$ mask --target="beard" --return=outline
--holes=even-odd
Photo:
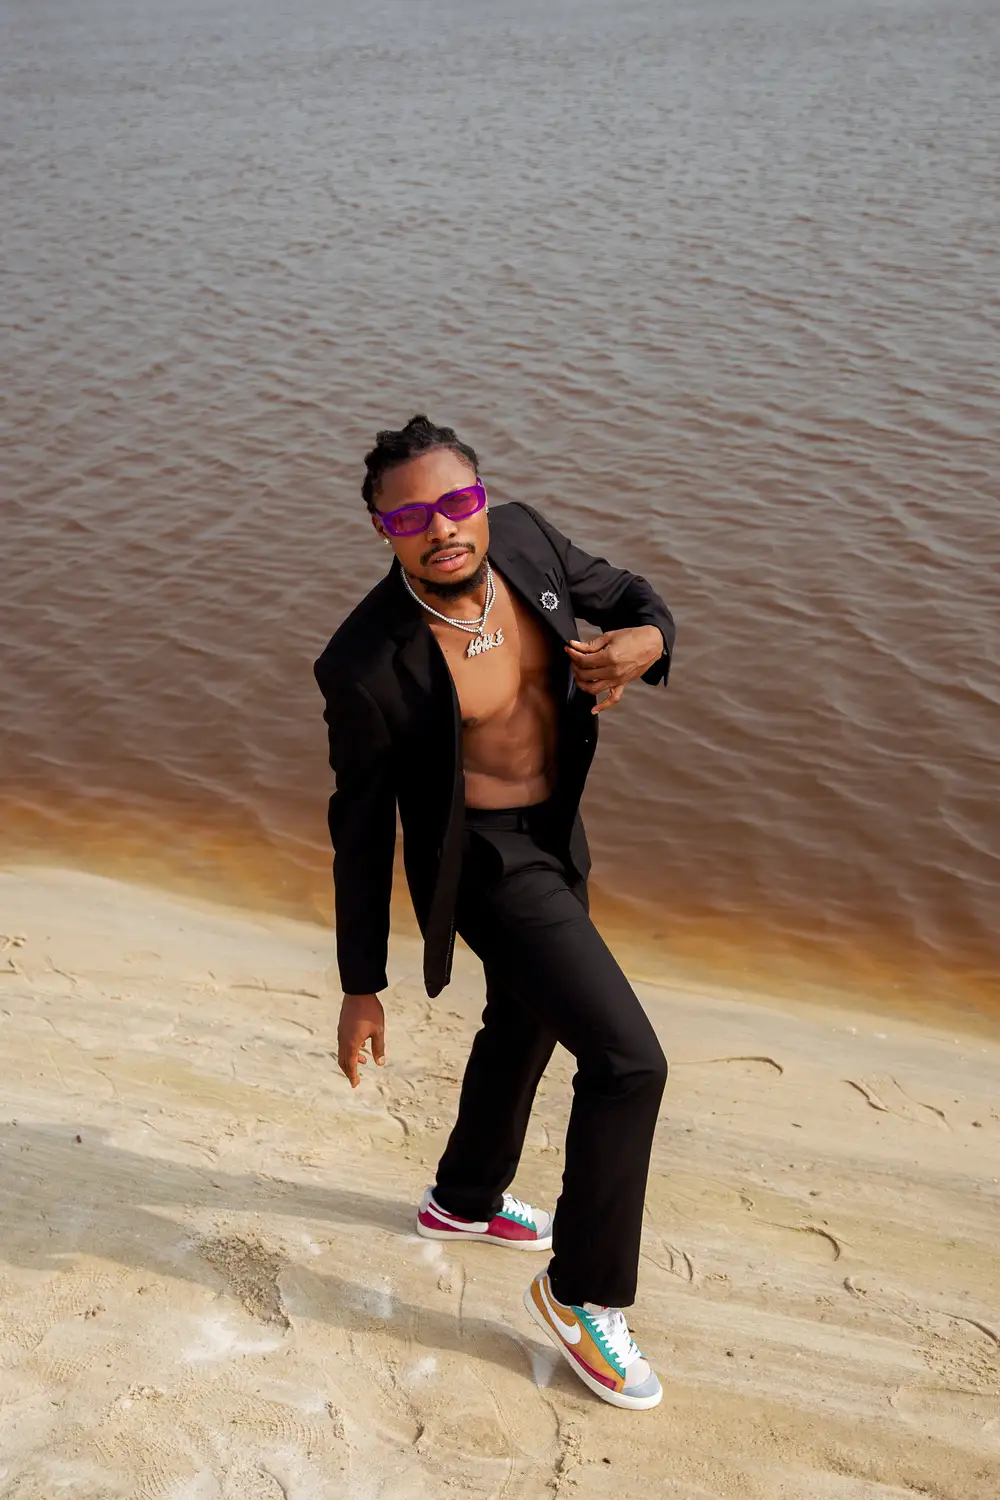
[[[444,579],[437,580],[420,577],[419,581],[426,592],[444,601],[455,600],[476,592],[486,580],[487,558],[484,556],[473,573],[466,577],[455,581]]]

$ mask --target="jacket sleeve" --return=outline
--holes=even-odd
[[[614,567],[604,559],[584,552],[529,506],[523,505],[523,509],[531,516],[554,548],[565,570],[574,614],[606,631],[650,624],[660,630],[664,646],[663,653],[641,677],[650,684],[667,683],[675,638],[675,624],[669,609],[649,583],[642,577]]]
[[[342,680],[317,664],[316,677],[327,704],[323,715],[328,727],[330,761],[337,787],[329,802],[328,822],[334,853],[335,921],[339,972],[344,993],[367,994],[385,989],[396,822],[396,805],[390,741],[384,719],[373,698],[359,682]]]

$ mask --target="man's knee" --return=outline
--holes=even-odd
[[[624,1091],[646,1094],[659,1098],[664,1090],[668,1073],[668,1063],[658,1039],[650,1026],[648,1032],[606,1045],[588,1059],[580,1059],[582,1071],[586,1074],[602,1077]]]
[[[668,1063],[659,1041],[652,1033],[642,1050],[637,1069],[651,1092],[655,1090],[660,1095],[664,1090],[668,1075]]]

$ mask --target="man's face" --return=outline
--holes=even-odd
[[[437,449],[390,468],[383,476],[375,501],[377,509],[371,520],[380,535],[387,536],[401,565],[410,575],[451,592],[453,586],[460,585],[478,572],[488,549],[489,531],[486,508],[465,519],[454,520],[434,511],[426,530],[413,536],[393,537],[382,526],[379,513],[388,513],[409,504],[431,504],[447,493],[474,483],[476,476],[472,466],[459,455],[448,449]]]

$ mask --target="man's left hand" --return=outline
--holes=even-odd
[[[664,643],[660,630],[654,626],[639,626],[606,632],[589,642],[571,641],[566,647],[577,686],[595,696],[606,691],[608,696],[591,710],[597,714],[617,704],[621,699],[626,685],[641,675],[663,655]]]

